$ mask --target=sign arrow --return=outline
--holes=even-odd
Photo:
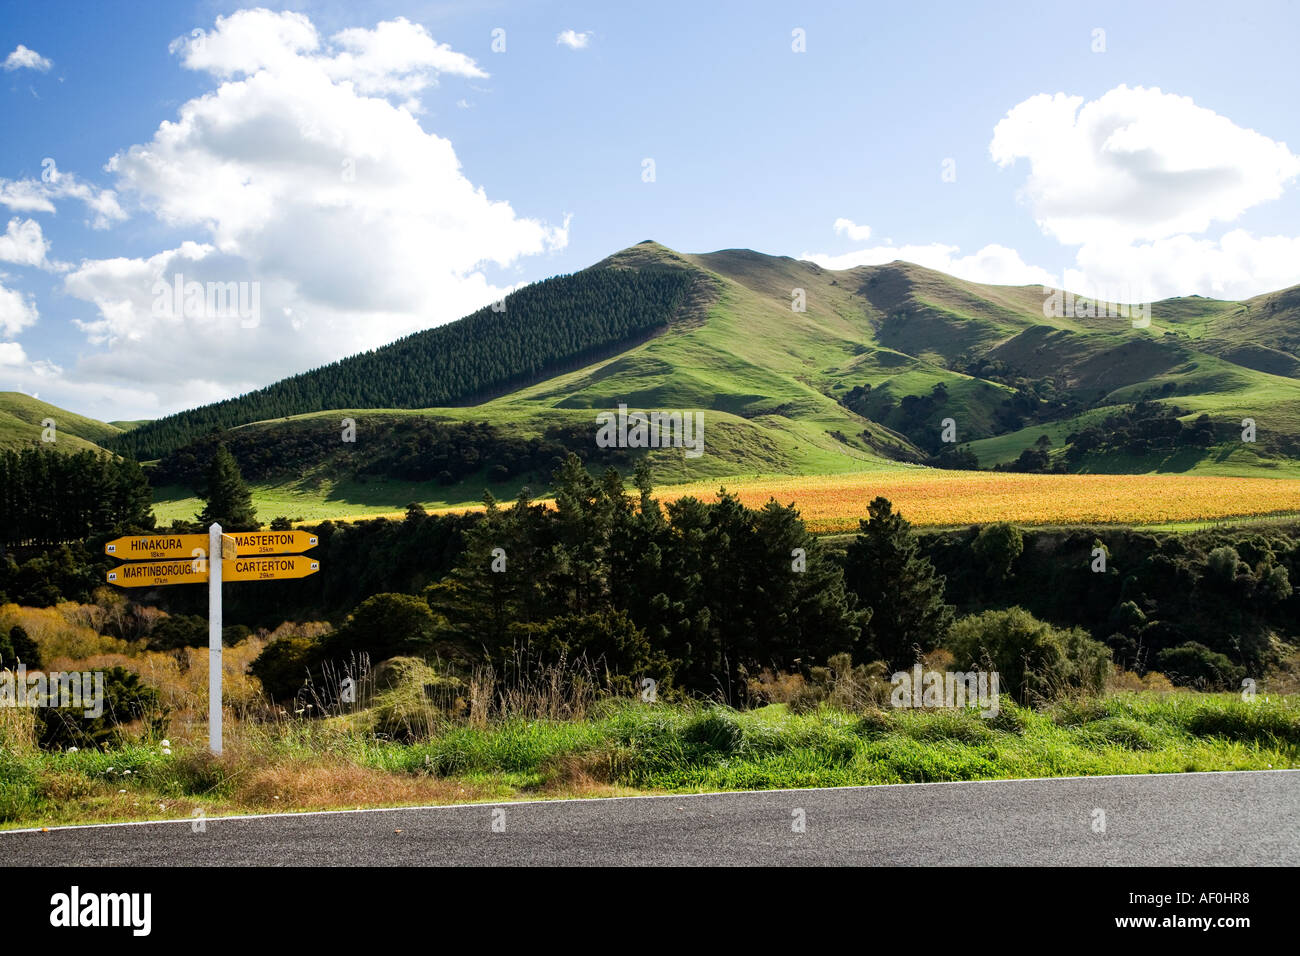
[[[182,558],[205,557],[209,542],[209,534],[160,534],[160,535],[120,537],[105,543],[105,554],[125,560],[149,560],[154,561],[172,558]],[[202,555],[193,554],[197,549]]]
[[[233,539],[238,557],[273,554],[293,554],[312,549],[318,545],[318,537],[305,531],[269,531],[265,532],[229,533],[223,536]]]
[[[239,558],[223,561],[223,581],[253,581],[296,578],[300,578],[316,573],[320,567],[319,561],[305,556],[297,555],[279,555],[273,556]]]

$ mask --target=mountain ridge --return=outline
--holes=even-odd
[[[178,413],[103,438],[114,451],[166,458],[216,428],[269,430],[343,412],[418,417],[445,423],[489,422],[523,439],[584,428],[594,411],[616,407],[707,410],[713,420],[708,443],[714,459],[690,465],[659,451],[651,456],[671,479],[747,472],[802,473],[871,469],[932,460],[955,445],[978,456],[980,465],[1005,465],[1026,450],[1035,428],[1051,440],[1044,460],[1061,468],[1072,435],[1145,400],[1143,415],[1180,420],[1187,429],[1201,415],[1210,416],[1217,452],[1206,451],[1189,467],[1214,473],[1288,470],[1300,455],[1300,333],[1300,285],[1237,302],[1188,295],[1151,304],[1151,327],[1135,330],[1127,318],[1045,315],[1043,286],[994,286],[963,280],[904,260],[832,271],[812,262],[739,248],[685,254],[646,239],[571,275],[544,280],[509,296],[502,318],[486,310],[226,401]],[[356,402],[298,395],[269,415],[255,415],[251,397],[360,362],[397,363],[392,379],[414,379],[400,365],[433,340],[461,334],[474,325],[479,351],[518,359],[451,404],[431,405],[414,402],[423,392],[365,392],[402,401]],[[1254,416],[1266,439],[1249,449],[1229,445],[1233,423]],[[1170,466],[1157,434],[1124,468]],[[487,342],[518,315],[536,318],[525,335]],[[555,345],[541,360],[528,354],[538,340],[554,333]],[[956,423],[956,443],[940,441],[942,421]],[[1174,426],[1158,421],[1133,426],[1138,432],[1168,430]],[[428,361],[425,376],[436,376],[443,367]],[[640,288],[662,292],[652,303]]]

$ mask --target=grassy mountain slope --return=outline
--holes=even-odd
[[[1135,329],[1128,318],[1088,314],[1044,315],[1042,287],[983,286],[904,262],[832,272],[813,263],[737,249],[686,255],[647,240],[583,270],[512,295],[505,314],[539,338],[577,328],[544,362],[499,368],[503,376],[451,407],[413,408],[420,394],[448,394],[446,383],[423,380],[443,366],[403,363],[429,343],[473,334],[483,354],[492,354],[500,318],[486,311],[329,368],[363,371],[379,359],[393,366],[385,380],[406,382],[400,390],[369,380],[365,394],[392,397],[380,409],[327,400],[349,390],[299,388],[298,407],[314,394],[320,407],[254,421],[239,418],[270,406],[246,396],[221,405],[233,441],[276,465],[254,480],[286,508],[296,499],[369,507],[415,500],[449,504],[475,500],[489,481],[498,497],[546,485],[545,453],[492,477],[493,441],[519,446],[553,437],[594,447],[595,414],[624,402],[630,409],[703,411],[707,454],[691,460],[675,449],[648,451],[660,482],[742,475],[829,474],[906,468],[945,448],[939,437],[946,418],[983,467],[1010,461],[1047,434],[1052,463],[1064,463],[1071,437],[1146,399],[1162,403],[1188,428],[1202,413],[1213,418],[1213,440],[1203,447],[1144,450],[1107,447],[1070,461],[1069,471],[1180,472],[1225,475],[1300,475],[1300,291],[1298,287],[1236,303],[1191,296],[1153,304],[1150,327]],[[476,426],[488,422],[495,430],[475,471],[473,450],[438,485],[363,468],[364,459],[384,459],[405,442],[407,463],[442,454],[428,432]],[[169,449],[163,471],[175,464],[184,430],[167,435],[172,424],[212,423],[214,406],[139,426],[113,440],[116,446]],[[601,322],[579,288],[604,290],[661,288],[666,295],[621,323]],[[1243,417],[1257,421],[1259,441],[1246,445],[1238,435]],[[338,440],[344,417],[357,422],[356,446]],[[546,325],[561,302],[577,325]],[[301,375],[255,394],[282,394]],[[661,285],[635,285],[637,276],[660,277]],[[179,484],[167,492],[176,502],[189,498]]]
[[[115,448],[143,459],[158,457],[204,435],[213,428],[230,428],[256,420],[347,406],[413,408],[472,404],[609,354],[615,354],[663,330],[692,299],[693,273],[680,269],[626,269],[598,268],[533,284],[458,321],[409,335],[392,343],[280,381],[251,393],[147,422],[116,437]]]
[[[0,392],[0,448],[11,448],[35,444],[61,451],[76,451],[99,448],[123,431],[117,426],[79,415],[19,392]],[[43,422],[48,419],[54,419],[56,440],[52,443],[42,442]]]

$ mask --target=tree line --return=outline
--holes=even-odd
[[[325,637],[272,642],[258,663],[258,675],[277,698],[293,694],[308,671],[328,660],[413,654],[469,667],[486,662],[508,671],[523,655],[535,666],[585,658],[624,680],[648,676],[669,689],[736,699],[761,670],[806,671],[842,654],[894,668],[908,667],[919,655],[942,645],[974,655],[994,640],[1016,661],[1033,651],[1069,664],[1077,680],[1111,660],[1139,674],[1156,668],[1185,683],[1221,687],[1267,670],[1299,638],[1300,598],[1289,583],[1300,570],[1300,537],[1294,528],[1166,534],[1119,529],[1026,530],[1004,523],[953,531],[919,532],[882,497],[871,502],[856,534],[847,540],[814,538],[791,504],[748,508],[723,490],[712,503],[688,497],[665,505],[657,499],[644,461],[628,484],[615,468],[594,476],[577,456],[569,456],[553,478],[554,506],[543,506],[524,494],[506,506],[488,496],[484,514],[433,516],[411,504],[404,519],[318,524],[320,572],[308,578],[232,589],[225,608],[232,639],[291,620],[333,620]],[[90,602],[107,566],[101,533],[18,561],[10,554],[0,564],[0,600],[45,606],[67,599]],[[203,518],[234,529],[258,524],[232,457],[219,454],[212,463]],[[200,585],[170,587],[156,599],[173,617],[149,638],[160,650],[205,641],[201,615],[206,589]]]
[[[0,451],[0,545],[47,545],[79,540],[101,531],[128,527],[148,530],[153,528],[152,491],[140,465],[133,460],[88,450],[69,454],[33,447]]]
[[[390,344],[277,382],[242,396],[160,418],[113,437],[108,446],[142,460],[155,460],[215,429],[222,430],[242,424],[329,409],[422,408],[474,403],[499,392],[588,363],[615,348],[667,325],[694,280],[688,270],[669,268],[637,270],[592,269],[535,283],[506,297],[503,311],[488,306],[456,322],[412,334]]]
[[[333,473],[363,480],[371,475],[409,481],[427,481],[449,486],[481,472],[489,481],[500,481],[528,474],[544,483],[569,451],[588,461],[623,466],[631,463],[627,449],[601,449],[594,444],[591,423],[560,423],[549,425],[541,436],[522,436],[487,422],[449,422],[421,416],[401,417],[368,414],[354,421],[353,441],[342,441],[341,419],[312,418],[267,429],[236,429],[206,434],[171,452],[147,471],[153,486],[181,485],[202,494],[216,447],[224,445],[236,461],[243,478],[258,481],[297,477],[328,462]]]

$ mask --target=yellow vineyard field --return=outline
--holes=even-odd
[[[871,500],[881,494],[912,523],[919,526],[949,526],[1006,521],[1022,524],[1110,524],[1141,525],[1204,521],[1275,514],[1300,513],[1300,479],[1284,479],[1163,475],[1044,475],[916,469],[918,470],[794,477],[779,476],[714,480],[656,488],[655,496],[665,503],[688,495],[712,502],[721,486],[738,496],[745,505],[759,508],[772,496],[782,504],[794,503],[810,530],[817,533],[855,531]],[[402,518],[403,512],[342,517],[334,520],[364,520],[379,517]],[[482,510],[472,507],[430,509],[435,513]]]
[[[1047,475],[921,470],[917,471],[738,480],[722,483],[747,506],[758,507],[774,496],[782,505],[794,502],[812,532],[856,531],[858,518],[866,517],[868,504],[877,494],[885,497],[913,524],[935,526],[1007,521],[1023,524],[1159,524],[1300,511],[1300,479],[1282,479],[1159,475]],[[658,496],[667,501],[690,494],[711,501],[720,484],[716,481],[660,488]]]

